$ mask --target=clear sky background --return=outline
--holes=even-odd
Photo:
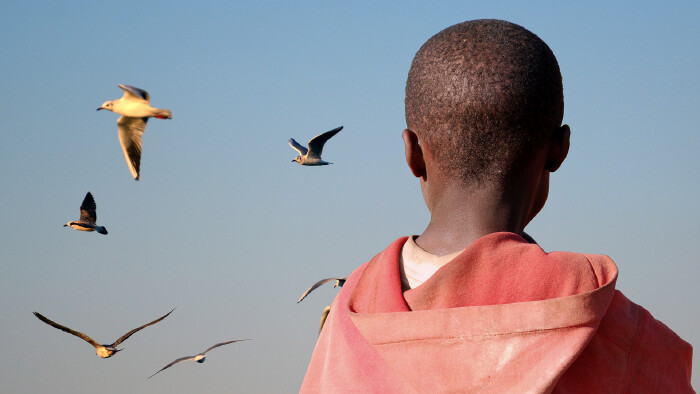
[[[0,18],[0,341],[0,391],[4,393],[140,393],[231,392],[276,393],[298,391],[315,343],[320,313],[338,291],[329,286],[320,289],[299,305],[295,300],[312,283],[323,277],[345,276],[401,235],[420,234],[430,220],[417,183],[405,166],[400,134],[405,126],[403,107],[405,79],[413,56],[425,40],[447,26],[469,19],[498,18],[521,24],[545,40],[557,56],[563,76],[566,106],[564,121],[572,127],[572,146],[568,159],[553,177],[549,202],[527,229],[545,249],[609,254],[621,269],[617,287],[696,347],[700,343],[699,228],[700,108],[699,2],[588,2],[584,5],[559,2],[245,2],[174,5],[168,2],[3,2]],[[104,101],[121,97],[120,82],[148,90],[153,106],[173,110],[174,120],[150,120],[144,139],[140,182],[132,180],[119,147],[115,113],[95,111]],[[31,314],[34,310],[107,344],[128,331],[175,308],[169,318],[130,337],[118,355],[102,361],[86,342],[45,325]],[[324,167],[302,167],[290,161],[297,154],[286,143],[291,136],[302,142],[339,125],[346,127],[327,144],[323,157],[336,164]],[[88,190],[97,202],[98,223],[107,227],[110,235],[77,232],[61,225],[78,217],[79,205]],[[212,351],[204,364],[179,364],[146,381],[147,377],[175,358],[194,354],[219,341],[253,338]]]

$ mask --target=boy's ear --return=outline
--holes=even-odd
[[[556,128],[553,133],[546,165],[546,169],[551,172],[555,172],[567,157],[570,146],[570,140],[571,132],[568,125],[563,125]]]
[[[409,129],[405,129],[402,133],[402,137],[404,141],[406,161],[414,176],[418,178],[424,178],[426,175],[426,169],[424,153],[422,147],[420,146],[417,134]]]

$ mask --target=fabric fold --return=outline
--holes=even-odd
[[[618,271],[613,261],[607,256],[559,252],[547,253],[513,233],[494,233],[477,240],[418,287],[402,292],[399,271],[399,255],[406,236],[397,240],[350,276],[333,303],[330,314],[318,341],[302,386],[302,392],[375,392],[380,393],[431,392],[483,392],[504,393],[594,392],[588,389],[616,388],[610,392],[624,392],[632,386],[642,393],[663,387],[664,379],[656,379],[644,388],[637,383],[650,380],[641,377],[658,366],[648,360],[636,360],[636,354],[646,354],[662,345],[668,356],[665,378],[680,382],[676,387],[678,392],[693,392],[689,382],[692,348],[640,307],[626,299],[615,287]],[[625,374],[615,373],[622,366]]]

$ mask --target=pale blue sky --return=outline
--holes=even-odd
[[[402,144],[404,83],[412,57],[423,42],[443,28],[468,19],[499,17],[525,26],[547,42],[559,60],[565,88],[565,121],[573,130],[571,154],[553,178],[549,204],[527,229],[545,249],[609,254],[621,269],[617,287],[692,344],[700,343],[699,234],[700,71],[698,2],[588,2],[584,5],[547,2],[390,2],[219,3],[176,5],[166,2],[4,2],[0,19],[0,116],[0,203],[0,390],[4,392],[124,393],[217,392],[297,392],[316,340],[318,319],[337,291],[328,285],[297,305],[296,298],[319,277],[347,275],[399,236],[420,233],[429,219],[416,182],[404,165]],[[118,144],[115,113],[94,111],[103,101],[120,97],[119,82],[149,90],[153,106],[172,109],[174,120],[150,120],[144,139],[140,183],[132,180]],[[88,344],[43,324],[31,314],[34,310],[105,343],[175,307],[171,317],[130,337],[116,357],[101,361]],[[335,165],[307,169],[290,162],[296,153],[286,144],[291,136],[301,142],[339,125],[346,127],[329,142],[323,155]],[[60,226],[78,216],[78,206],[89,189],[98,204],[98,221],[110,234],[81,233]],[[180,364],[147,381],[147,377],[176,357],[194,354],[221,340],[253,338],[212,351],[204,364]]]

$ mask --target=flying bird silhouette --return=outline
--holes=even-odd
[[[306,290],[302,295],[297,302],[298,303],[302,301],[307,295],[317,288],[324,284],[329,282],[334,281],[336,282],[334,286],[335,287],[340,286],[341,288],[344,284],[347,278],[327,278],[319,281],[315,283]]]
[[[332,164],[321,159],[323,148],[326,142],[343,128],[342,126],[336,128],[321,134],[311,139],[308,143],[309,148],[308,149],[298,143],[292,138],[287,143],[301,155],[291,161],[308,166],[316,166]]]
[[[64,227],[69,227],[81,231],[96,231],[101,234],[109,234],[105,227],[96,225],[97,216],[96,213],[96,204],[91,193],[88,191],[80,207],[80,219],[75,221],[71,221],[64,225]]]
[[[155,117],[159,119],[172,119],[172,114],[170,110],[154,108],[150,106],[150,95],[144,90],[132,86],[119,84],[118,87],[124,91],[123,98],[107,101],[101,105],[97,110],[105,109],[113,112],[122,115],[117,121],[119,138],[126,162],[131,173],[135,180],[139,180],[139,174],[142,143],[142,137],[144,133],[148,119],[151,117]]]
[[[146,379],[149,379],[157,374],[162,371],[180,362],[187,361],[191,361],[189,360],[195,361],[199,363],[203,363],[206,357],[206,353],[213,349],[217,347],[236,342],[250,340],[248,339],[242,339],[238,340],[233,340],[219,343],[212,346],[207,349],[203,352],[193,356],[188,356],[179,358],[173,361]]]
[[[102,358],[107,358],[124,349],[117,349],[116,347],[135,333],[144,328],[159,322],[168,316],[175,308],[163,316],[151,322],[134,329],[128,332],[111,344],[107,344],[103,345],[98,343],[88,336],[80,332],[71,329],[65,326],[59,324],[45,317],[38,312],[34,312],[35,316],[45,323],[65,332],[69,333],[82,339],[91,344],[96,350],[97,355]]]

